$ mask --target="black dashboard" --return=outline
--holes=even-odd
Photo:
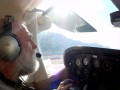
[[[72,90],[120,90],[120,50],[110,49],[104,48],[90,47],[82,46],[79,46],[75,47],[71,47],[65,50],[64,55],[64,62],[66,69],[67,67],[69,78],[74,80],[74,86]]]

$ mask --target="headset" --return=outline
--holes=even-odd
[[[12,32],[12,24],[14,20],[14,17],[10,15],[6,15],[5,18],[4,22],[4,26],[1,28],[0,29],[0,60],[9,61],[15,61],[16,59],[19,55],[21,51],[21,46],[19,38],[13,33]]]

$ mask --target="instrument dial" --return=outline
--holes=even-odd
[[[99,63],[98,59],[94,59],[94,63],[93,61],[94,65],[94,67],[99,68],[100,67],[100,63]]]
[[[84,59],[83,57],[83,63],[86,67],[89,63],[89,58],[85,57]]]
[[[83,58],[77,58],[76,60],[76,64],[77,66],[81,66],[81,59]]]

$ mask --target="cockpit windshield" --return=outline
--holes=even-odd
[[[40,51],[41,51],[43,60],[46,64],[45,65],[47,69],[49,74],[52,74],[57,72],[58,70],[59,72],[58,68],[61,69],[64,67],[63,62],[63,58],[64,50],[70,47],[75,46],[85,46],[100,47],[105,48],[120,49],[120,30],[119,28],[115,28],[111,23],[110,18],[110,13],[118,10],[113,4],[110,0],[73,0],[69,1],[69,0],[66,1],[54,2],[54,0],[52,1],[46,2],[44,1],[41,5],[37,7],[39,9],[46,10],[53,5],[55,7],[44,16],[47,16],[52,21],[52,25],[50,29],[46,30],[43,31],[38,34],[38,39]],[[50,68],[49,65],[54,66]],[[53,69],[54,67],[54,71]]]

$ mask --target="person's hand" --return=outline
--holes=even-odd
[[[62,81],[59,86],[57,90],[67,90],[71,87],[73,86],[73,80],[69,79],[65,79],[67,80]]]

